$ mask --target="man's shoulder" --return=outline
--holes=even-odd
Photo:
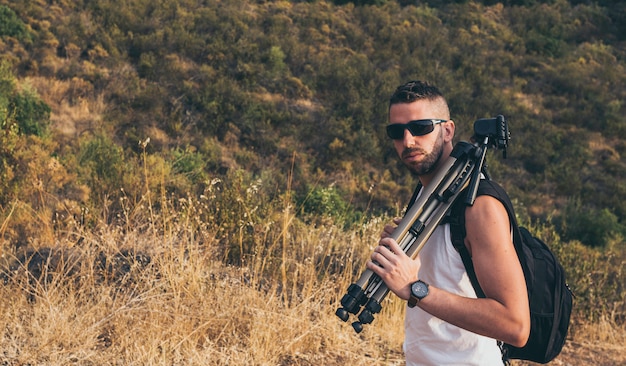
[[[496,227],[507,228],[506,232],[510,233],[510,230],[516,223],[512,204],[509,197],[504,189],[501,185],[494,181],[486,179],[482,179],[479,184],[473,204],[469,205],[466,202],[467,195],[461,196],[459,200],[455,202],[451,210],[448,221],[451,225],[451,231],[453,242],[457,241],[456,245],[463,242],[469,232],[473,233],[472,237],[482,239],[486,236],[491,237],[497,232],[505,233],[498,230],[494,230]]]

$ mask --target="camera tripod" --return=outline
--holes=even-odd
[[[481,175],[489,179],[485,159],[488,148],[493,148],[503,151],[503,157],[506,158],[506,150],[510,136],[507,123],[503,115],[492,118],[480,119],[474,122],[474,130],[473,143],[461,141],[455,145],[450,155],[429,185],[421,188],[421,193],[417,199],[410,207],[401,221],[391,235],[409,257],[415,258],[436,228],[442,221],[452,205],[467,187],[468,191],[465,204],[470,205],[474,203]],[[349,318],[349,313],[358,315],[358,321],[353,322],[352,326],[357,333],[361,332],[364,324],[370,324],[374,319],[374,315],[380,312],[382,308],[381,302],[390,291],[382,279],[371,270],[366,269],[355,283],[351,284],[341,300],[342,307],[336,310],[336,315],[345,323]]]

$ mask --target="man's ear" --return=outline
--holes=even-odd
[[[455,133],[455,128],[456,128],[455,124],[453,120],[450,120],[442,124],[442,126],[444,129],[444,141],[446,142],[450,142],[453,140]]]

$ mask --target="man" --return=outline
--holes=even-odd
[[[438,226],[415,260],[408,257],[390,236],[396,225],[387,225],[366,267],[378,274],[394,294],[410,303],[406,311],[404,349],[407,365],[502,365],[501,352],[496,340],[520,347],[526,343],[530,330],[529,305],[523,273],[512,242],[511,227],[505,207],[495,197],[479,195],[474,204],[465,210],[466,233],[465,244],[471,255],[476,275],[487,298],[477,298],[459,254],[451,244],[449,224]],[[400,159],[419,179],[423,186],[427,186],[453,150],[453,140],[455,129],[446,100],[436,87],[420,81],[412,81],[398,87],[390,99],[388,134]]]

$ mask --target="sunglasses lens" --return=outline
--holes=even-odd
[[[419,124],[415,123],[416,124],[409,123],[407,127],[413,136],[422,136],[428,134],[434,130],[434,124],[432,123],[425,125],[423,124]]]
[[[386,127],[387,131],[387,135],[392,139],[402,139],[404,135],[405,125],[401,124],[391,124],[393,125],[389,125]]]
[[[404,132],[407,128],[413,136],[422,136],[431,133],[434,129],[434,125],[433,121],[429,120],[421,120],[419,121],[412,121],[408,123],[404,124],[393,124],[386,126],[387,134],[390,138],[395,140],[404,138]]]

